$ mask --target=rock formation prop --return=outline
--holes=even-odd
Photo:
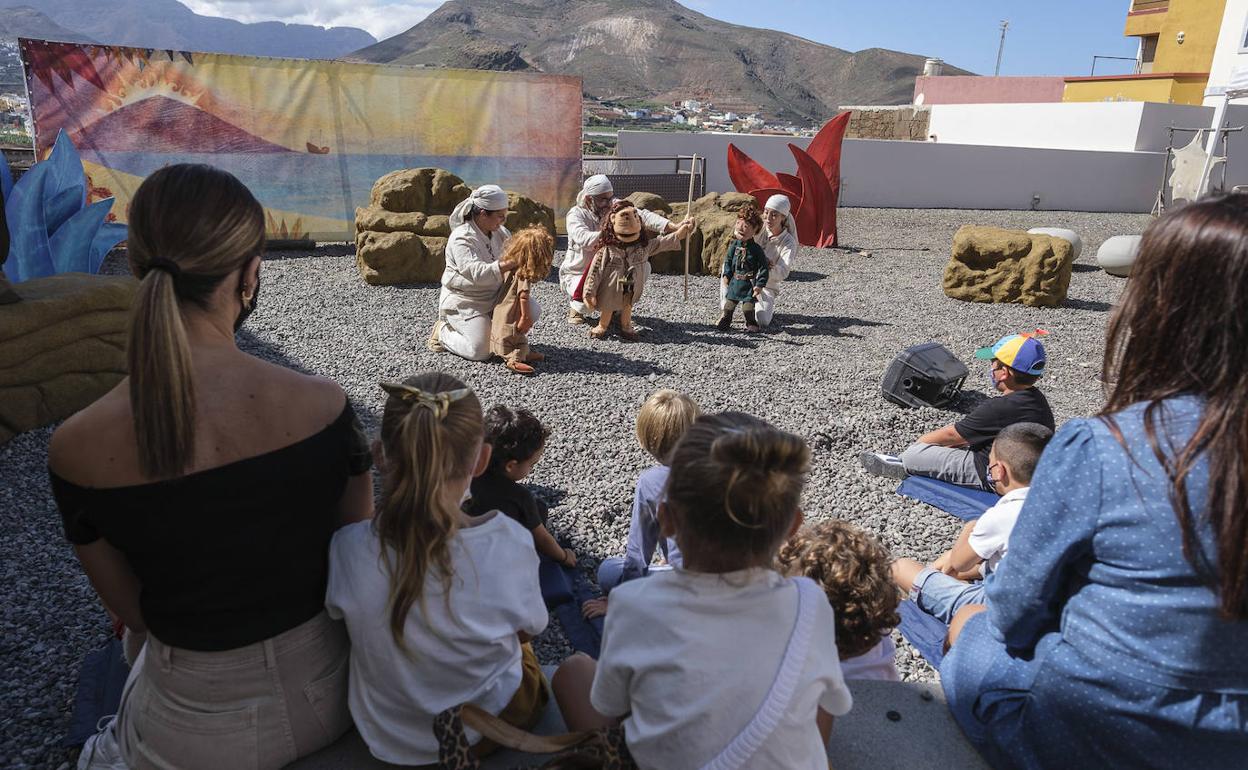
[[[372,188],[369,206],[357,208],[355,214],[357,267],[363,279],[371,285],[385,285],[439,282],[445,266],[445,246],[450,233],[449,216],[457,204],[469,196],[471,190],[460,178],[446,170],[433,168],[396,170],[379,178]],[[554,235],[554,212],[550,207],[514,192],[508,192],[510,213],[505,224],[511,231],[530,225],[540,225]]]
[[[1096,257],[1097,263],[1106,273],[1119,277],[1128,277],[1136,260],[1142,239],[1142,235],[1119,235],[1106,239],[1098,249]]]
[[[125,376],[125,344],[131,304],[138,285],[134,278],[70,273],[21,282],[14,288],[23,300],[16,304],[0,306],[0,444],[15,435],[67,417],[102,396]]]
[[[839,167],[842,144],[851,116],[851,112],[843,112],[823,126],[804,151],[792,143],[788,146],[796,161],[797,175],[770,172],[733,144],[729,144],[727,162],[730,177],[739,192],[747,193],[756,199],[761,209],[770,195],[783,194],[789,197],[798,232],[797,237],[802,246],[835,247],[838,243],[836,216],[840,189]]]
[[[689,270],[691,274],[719,274],[731,238],[738,210],[755,202],[753,197],[742,193],[710,193],[693,201],[692,214],[698,223],[690,237],[690,259]],[[638,207],[658,212],[678,223],[685,218],[688,205],[684,202],[668,205],[658,196],[647,193],[635,193],[629,197]],[[656,254],[650,260],[654,272],[670,274],[684,274],[684,250]]]
[[[7,174],[0,176],[10,241],[8,259],[3,261],[3,271],[10,281],[16,283],[66,272],[96,273],[110,249],[126,237],[126,226],[108,220],[113,204],[112,196],[87,204],[89,187],[78,152],[66,134],[60,131],[49,158],[37,163],[14,184]]]
[[[1034,234],[991,227],[968,225],[959,229],[954,236],[951,257],[944,270],[943,289],[947,296],[964,301],[994,303],[1019,303],[1034,307],[1056,307],[1065,300],[1073,268],[1073,247],[1069,241],[1048,235]]]

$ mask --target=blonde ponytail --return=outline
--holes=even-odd
[[[129,210],[128,253],[132,272],[142,280],[132,309],[127,348],[130,405],[142,474],[154,480],[182,475],[194,462],[196,405],[191,349],[182,313],[188,304],[204,308],[223,280],[237,275],[249,261],[263,252],[265,239],[264,211],[247,188],[229,173],[204,165],[180,164],[162,168],[146,178],[133,197]]]
[[[166,478],[180,475],[193,455],[196,402],[192,379],[191,358],[185,327],[177,302],[173,275],[166,270],[150,270],[142,280],[135,301],[128,332],[127,359],[130,382],[129,395],[139,453],[140,467],[148,478]]]
[[[447,480],[463,477],[472,472],[483,438],[483,415],[477,396],[455,377],[441,373],[426,373],[395,383],[381,384],[389,395],[383,414],[381,437],[386,459],[380,513],[372,522],[381,544],[382,559],[389,577],[388,615],[391,634],[400,649],[405,649],[404,628],[413,604],[423,604],[425,583],[433,572],[438,576],[444,596],[448,596],[454,576],[449,542],[458,529],[460,500],[447,489]]]

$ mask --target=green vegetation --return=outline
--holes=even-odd
[[[33,147],[33,140],[28,134],[9,131],[0,131],[0,145],[7,145],[25,147]]]

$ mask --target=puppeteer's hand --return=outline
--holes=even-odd
[[[756,298],[761,296],[762,291],[762,287],[755,287],[752,291],[753,296]]]
[[[679,239],[684,239],[692,232],[695,226],[696,222],[693,218],[686,218],[675,231],[675,233]]]
[[[591,619],[606,616],[608,609],[608,600],[606,596],[600,598],[592,599],[587,601],[582,604],[582,614],[585,619]]]
[[[500,272],[506,273],[515,269],[518,264],[516,260],[507,259],[509,260],[501,260],[497,263],[500,270]]]

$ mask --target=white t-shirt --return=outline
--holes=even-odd
[[[895,664],[896,645],[890,635],[885,635],[878,644],[862,655],[841,660],[842,674],[845,680],[867,680],[900,681],[900,677]]]
[[[718,575],[677,569],[622,584],[612,591],[600,658],[591,692],[591,704],[608,717],[628,715],[623,724],[630,752],[640,768],[699,768],[716,757],[753,719],[772,687],[797,619],[797,586],[771,570],[757,569]],[[837,717],[848,712],[853,702],[843,680],[834,642],[835,629],[831,607],[826,601],[817,601],[812,643],[794,696],[777,727],[745,765],[753,770],[827,769],[828,759],[816,725],[817,707]]]
[[[990,508],[976,521],[968,540],[968,544],[979,557],[985,560],[984,574],[992,572],[1008,551],[1008,540],[1027,495],[1029,487],[1023,487],[1009,492]]]
[[[326,606],[330,617],[345,619],[351,642],[349,688],[349,708],[359,731],[374,757],[390,763],[412,765],[435,763],[439,756],[432,728],[433,718],[444,709],[469,701],[497,715],[516,693],[522,677],[519,631],[535,635],[545,629],[549,617],[540,593],[537,557],[530,532],[506,516],[495,512],[481,524],[459,530],[449,543],[455,577],[448,597],[443,594],[437,573],[426,577],[423,601],[413,604],[404,629],[408,655],[396,645],[391,634],[387,604],[389,584],[376,536],[369,521],[344,526],[332,537]],[[479,736],[469,730],[469,740],[475,742]]]

